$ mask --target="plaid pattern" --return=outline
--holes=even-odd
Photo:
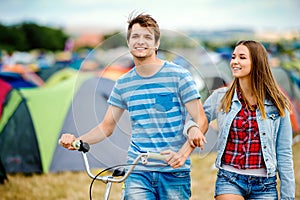
[[[241,91],[237,90],[238,97],[242,105],[242,108],[233,121],[231,126],[229,135],[227,140],[227,144],[222,158],[222,163],[228,165],[232,166],[239,169],[252,169],[265,168],[265,164],[263,158],[260,141],[258,126],[256,119],[256,110],[257,106],[255,105],[253,110],[248,109],[246,104],[242,97]]]

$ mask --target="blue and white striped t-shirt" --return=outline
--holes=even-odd
[[[200,98],[196,85],[189,71],[180,66],[170,62],[165,62],[160,71],[150,77],[143,77],[139,76],[134,68],[118,79],[113,89],[110,97],[108,103],[115,106],[128,110],[131,122],[132,130],[131,142],[128,151],[128,163],[131,163],[139,153],[146,152],[159,152],[170,149],[177,153],[186,140],[182,132],[187,113],[184,104],[195,99]],[[175,171],[170,167],[152,167],[137,165],[135,170],[157,171]],[[190,166],[190,160],[188,159],[182,168],[175,170],[189,170]]]

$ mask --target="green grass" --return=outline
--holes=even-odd
[[[36,175],[38,174],[27,176],[22,174],[8,175],[9,181],[5,184],[0,186],[0,199],[3,200],[84,200],[89,199],[89,188],[91,180],[85,172],[65,172],[61,173]],[[192,196],[191,200],[208,200],[213,199],[214,187],[216,176],[216,170],[212,169],[215,159],[215,153],[211,153],[207,155],[192,154],[192,166],[191,170],[192,180]],[[296,187],[300,188],[300,143],[299,143],[293,147],[294,153],[294,159],[296,182]],[[103,199],[103,194],[105,187],[104,183],[96,182],[93,186],[93,199]],[[111,195],[111,199],[115,200],[119,199],[121,188],[121,184],[114,184],[112,190]],[[296,190],[296,199],[300,200],[300,190]]]

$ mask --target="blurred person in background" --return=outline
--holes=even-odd
[[[10,68],[14,67],[16,65],[16,61],[14,57],[14,52],[12,51],[7,51],[9,52],[4,52],[2,56],[2,66],[3,70],[8,70]]]
[[[293,135],[290,117],[291,105],[288,99],[281,91],[277,85],[271,73],[267,52],[261,43],[254,41],[240,41],[236,45],[232,55],[230,65],[234,79],[230,86],[215,90],[205,102],[203,107],[209,122],[216,119],[219,127],[218,151],[215,165],[218,169],[215,191],[215,199],[220,200],[268,199],[273,200],[278,199],[277,182],[277,172],[280,180],[280,198],[286,200],[295,199],[295,181],[293,165],[292,148],[292,139]],[[198,134],[199,128],[193,128],[192,123],[188,122],[189,127],[186,127],[184,132],[190,141],[196,140],[193,134]]]
[[[71,150],[75,150],[71,145],[74,140],[81,140],[93,145],[103,140],[112,134],[114,129],[124,110],[128,110],[130,115],[132,130],[131,141],[128,152],[127,162],[131,163],[140,153],[151,152],[167,155],[165,161],[168,165],[163,167],[159,166],[149,166],[137,165],[134,171],[125,182],[125,193],[126,199],[134,200],[149,199],[159,199],[178,200],[189,199],[191,195],[190,184],[190,161],[189,156],[193,149],[197,146],[203,147],[203,143],[206,142],[203,133],[207,131],[208,125],[200,99],[200,95],[193,79],[189,71],[180,66],[168,61],[162,60],[157,57],[157,52],[160,42],[160,32],[158,24],[150,15],[145,14],[141,14],[134,17],[132,15],[128,22],[127,42],[134,61],[135,67],[117,80],[108,102],[110,104],[106,114],[102,122],[97,126],[87,133],[77,138],[71,134],[63,134],[60,140],[62,145]],[[201,127],[197,133],[197,144],[189,144],[183,134],[183,127],[188,113],[195,121],[198,127]]]

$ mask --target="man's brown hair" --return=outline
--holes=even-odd
[[[130,37],[133,25],[138,23],[141,27],[150,28],[154,30],[155,38],[155,43],[157,43],[159,41],[160,37],[160,32],[159,27],[156,21],[148,14],[142,14],[144,13],[140,14],[139,14],[136,16],[133,14],[130,15],[128,21],[127,39],[128,42]]]

